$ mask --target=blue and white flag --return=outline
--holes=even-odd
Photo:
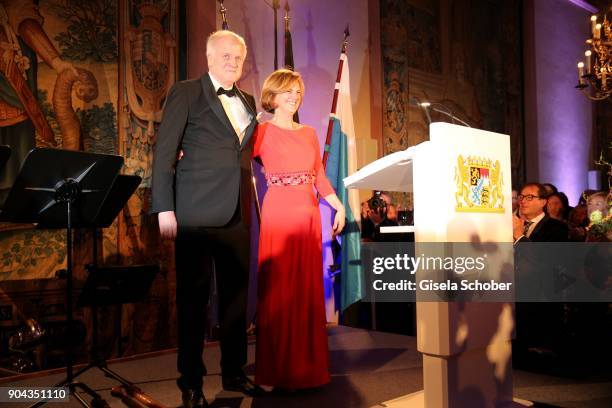
[[[332,107],[330,118],[331,137],[328,137],[329,144],[325,146],[327,155],[326,168],[326,174],[346,210],[346,225],[341,235],[341,311],[344,311],[347,307],[363,298],[365,294],[363,271],[361,263],[360,246],[360,207],[359,194],[356,189],[347,190],[342,182],[344,178],[354,173],[357,169],[356,146],[350,90],[349,71],[347,54],[343,52],[340,57],[339,79],[336,83],[336,100]]]

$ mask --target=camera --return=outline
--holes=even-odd
[[[387,210],[387,206],[386,202],[382,197],[381,199],[380,193],[376,193],[375,195],[368,200],[368,205],[371,211],[375,213],[381,217],[385,216]]]

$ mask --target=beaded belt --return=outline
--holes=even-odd
[[[274,186],[294,186],[308,184],[313,184],[315,180],[315,174],[311,171],[305,172],[277,173],[266,174],[267,187]]]

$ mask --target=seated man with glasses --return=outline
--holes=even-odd
[[[513,235],[515,243],[522,242],[564,242],[568,240],[568,229],[567,224],[548,216],[545,212],[547,201],[547,194],[545,189],[540,183],[528,183],[522,188],[518,197],[519,203],[519,215],[513,215]]]

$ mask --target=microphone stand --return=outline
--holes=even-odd
[[[452,112],[448,107],[443,104],[436,102],[423,102],[416,96],[411,96],[410,99],[410,103],[414,105],[418,106],[422,109],[426,116],[429,125],[432,121],[431,116],[429,112],[429,108],[434,111],[442,114],[447,116],[451,118],[453,125],[455,120],[461,124],[467,127],[473,127],[452,113]],[[444,108],[444,110],[441,110],[434,107],[434,105]]]
[[[456,116],[452,113],[447,111],[438,109],[432,106],[431,105],[436,104],[434,105],[439,105],[447,109],[444,105],[437,103],[432,103],[429,107],[434,111],[445,115],[449,117],[453,120],[455,120],[461,124],[467,127],[472,127],[466,122]],[[425,109],[427,110],[426,106]]]
[[[422,103],[418,97],[416,96],[412,96],[409,101],[412,104],[417,106],[422,110],[425,115],[427,120],[427,124],[429,125],[433,122],[432,121],[429,111],[427,108],[430,105],[427,103]]]

